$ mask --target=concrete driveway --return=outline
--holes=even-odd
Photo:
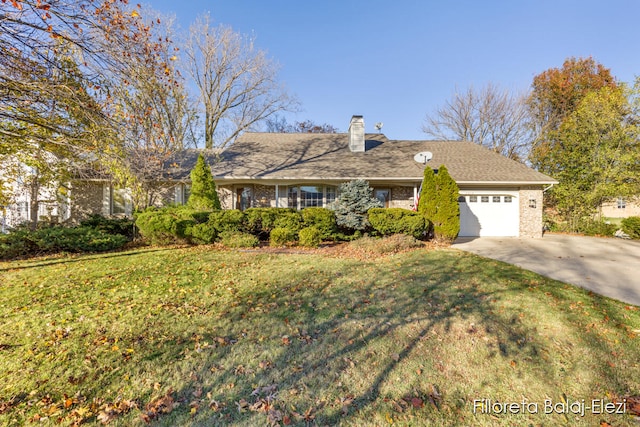
[[[546,234],[542,239],[527,239],[503,237],[460,238],[454,243],[453,248],[509,263],[554,279],[579,286],[600,294],[631,304],[640,306],[640,242],[613,238],[602,238],[554,234]]]

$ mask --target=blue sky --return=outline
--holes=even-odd
[[[536,74],[553,67],[560,67],[566,57],[592,57],[610,69],[621,82],[632,82],[640,72],[640,0],[560,0],[440,1],[396,0],[392,1],[364,0],[323,1],[261,0],[147,0],[147,5],[164,14],[174,14],[178,25],[185,30],[200,13],[209,12],[214,22],[229,25],[237,32],[255,35],[259,47],[280,64],[280,79],[302,103],[303,112],[287,116],[289,121],[310,119],[319,123],[330,123],[345,132],[352,114],[364,115],[367,132],[374,132],[375,122],[384,122],[383,132],[391,139],[428,139],[421,129],[426,114],[445,103],[456,88],[463,90],[472,85],[478,88],[490,82],[512,90],[527,90]]]

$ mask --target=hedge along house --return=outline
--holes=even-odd
[[[454,141],[421,141],[389,140],[384,134],[365,134],[363,116],[353,116],[347,134],[245,133],[221,154],[221,160],[212,166],[223,209],[245,209],[249,207],[287,207],[301,209],[312,206],[327,206],[336,198],[339,184],[356,179],[366,179],[374,190],[374,195],[388,207],[415,208],[425,167],[436,169],[444,163],[460,188],[461,236],[501,236],[542,237],[543,190],[558,182],[528,167],[474,143]],[[432,158],[427,162],[418,162],[413,158],[420,152],[431,152]]]

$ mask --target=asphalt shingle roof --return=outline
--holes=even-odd
[[[373,179],[422,180],[424,165],[414,160],[414,155],[423,151],[433,152],[433,159],[427,164],[435,169],[444,164],[453,178],[459,183],[492,183],[549,184],[557,182],[550,177],[474,143],[454,141],[420,141],[388,140],[383,134],[366,134],[366,152],[350,152],[348,145],[348,134],[250,133],[244,133],[227,149],[221,154],[221,161],[212,166],[214,177],[218,179],[260,179],[287,180],[291,179],[348,180],[358,178]]]

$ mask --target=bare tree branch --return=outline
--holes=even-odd
[[[492,84],[488,84],[478,92],[472,86],[465,92],[455,91],[451,99],[445,102],[445,106],[437,108],[433,114],[427,115],[422,130],[429,135],[438,139],[449,140],[463,140],[475,142],[515,160],[525,161],[530,147],[531,137],[527,110],[524,95],[511,93]]]
[[[215,27],[211,25],[209,15],[202,16],[192,25],[185,50],[188,61],[189,72],[199,90],[201,107],[204,111],[204,130],[205,144],[207,148],[218,147],[223,148],[231,142],[242,132],[251,128],[259,122],[280,111],[294,111],[298,105],[297,101],[291,97],[277,81],[277,65],[268,58],[264,52],[256,48],[252,39],[243,37],[228,27],[221,25]]]

